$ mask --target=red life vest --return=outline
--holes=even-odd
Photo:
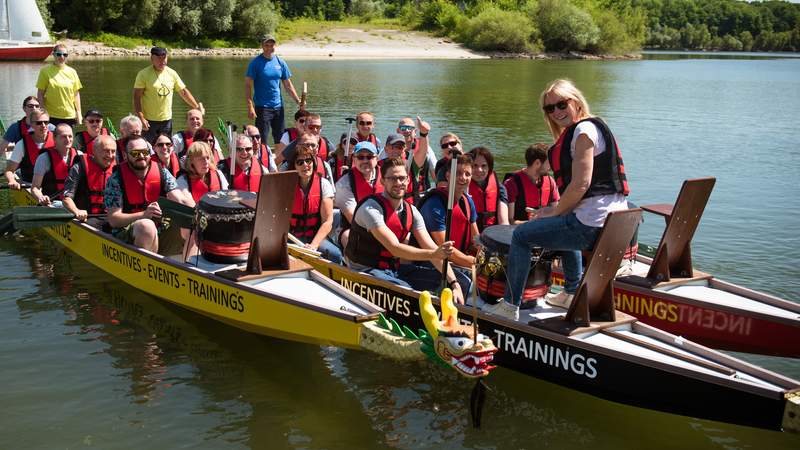
[[[499,207],[500,197],[499,193],[500,189],[496,174],[492,171],[486,181],[486,189],[482,188],[473,178],[469,186],[469,193],[473,200],[478,217],[477,224],[481,232],[486,227],[497,224],[497,211]]]
[[[235,172],[229,184],[232,185],[232,189],[254,192],[257,193],[259,190],[262,173],[262,167],[257,158],[254,155],[251,159],[251,164],[249,174],[244,172],[237,164],[235,168]],[[226,160],[228,169],[225,173],[226,177],[230,177],[229,170],[231,162],[230,157]]]
[[[514,220],[528,220],[528,214],[525,208],[528,207],[536,209],[549,205],[553,196],[553,192],[555,189],[555,181],[548,174],[541,177],[538,183],[534,183],[526,173],[524,168],[512,174],[511,180],[516,186],[517,195],[513,216]]]
[[[321,196],[321,178],[313,174],[307,194],[303,189],[299,181],[296,187],[292,211],[290,226],[290,232],[300,239],[313,239],[321,223],[321,216],[320,212],[322,199]]]
[[[262,143],[258,154],[258,158],[261,163],[265,168],[269,168],[271,163],[271,150],[266,144]]]
[[[44,144],[41,149],[36,144],[31,133],[27,132],[22,134],[22,138],[24,146],[24,152],[23,157],[19,164],[20,173],[23,181],[31,182],[33,175],[33,171],[36,160],[41,152],[50,148],[54,148],[55,144],[52,132],[48,131]]]
[[[159,167],[163,167],[167,169],[173,176],[177,178],[178,174],[181,170],[180,163],[178,158],[174,151],[170,153],[170,158],[169,165],[165,167],[161,161],[157,154],[152,154],[150,160],[155,162],[159,164]]]
[[[600,119],[596,117],[591,117],[577,122],[563,130],[556,143],[550,150],[548,157],[559,191],[562,195],[570,183],[572,174],[572,158],[570,147],[577,125],[586,121],[592,122],[600,130],[606,145],[606,151],[593,157],[593,167],[591,184],[582,198],[587,198],[595,196],[621,193],[627,196],[629,191],[624,165],[620,150],[615,139],[607,125]]]
[[[188,188],[195,202],[199,202],[203,195],[211,191],[217,191],[221,189],[221,185],[218,173],[216,169],[211,169],[208,173],[210,182],[206,185],[205,177],[196,178],[188,177]]]
[[[127,155],[127,151],[126,146],[129,138],[121,138],[116,140],[117,148],[117,162],[121,163],[122,162],[126,161]]]
[[[324,161],[318,156],[316,156],[316,173],[319,177],[323,178],[327,178],[327,173],[325,167]]]
[[[396,270],[399,266],[399,259],[393,256],[368,230],[356,223],[353,223],[345,253],[348,259],[355,263],[374,268]],[[412,205],[408,201],[404,200],[403,208],[399,215],[388,200],[383,194],[375,194],[366,198],[357,206],[356,211],[371,199],[375,199],[381,207],[385,224],[401,243],[405,242],[411,230],[413,222]]]
[[[296,127],[292,127],[284,130],[288,134],[289,140],[290,143],[295,140],[296,140],[299,134],[299,132]]]
[[[350,166],[346,161],[344,157],[340,158],[334,154],[328,161],[328,163],[331,167],[333,172],[332,176],[333,176],[335,182],[349,171]]]
[[[403,197],[413,204],[418,203],[420,196],[414,190],[415,185],[414,181],[408,172],[408,179],[406,187],[406,191]],[[379,173],[386,159],[380,159],[377,164],[377,169]]]
[[[74,199],[77,206],[81,209],[85,209],[90,214],[100,214],[105,212],[104,201],[104,192],[107,180],[111,175],[115,166],[115,161],[112,160],[111,164],[105,169],[101,168],[92,158],[87,155],[80,156],[77,163],[81,165],[80,169],[84,175],[79,182],[80,187]]]
[[[457,205],[454,206],[450,226],[450,240],[454,241],[456,246],[462,252],[467,253],[472,243],[472,232],[470,219],[471,215],[471,211],[469,202],[466,196],[462,195],[458,200]],[[438,188],[430,191],[421,201],[419,208],[422,209],[425,203],[433,197],[437,197],[441,199],[445,211],[448,203],[448,188]]]
[[[370,133],[368,136],[364,137],[358,133],[357,132],[356,137],[356,138],[359,142],[368,141],[370,142],[377,147],[378,147],[377,138],[374,133]]]
[[[93,147],[95,138],[92,138],[86,130],[81,132],[82,139],[84,146],[78,150],[84,151],[84,154],[91,156],[93,153]],[[102,127],[99,135],[108,135],[108,130]]]
[[[177,156],[182,157],[186,154],[190,145],[194,142],[194,137],[193,139],[194,133],[190,134],[184,130],[180,132],[183,139],[183,147],[179,155]]]
[[[383,191],[383,186],[380,182],[380,172],[377,173],[372,185],[369,181],[367,181],[362,173],[356,169],[348,171],[348,176],[351,189],[354,194],[357,203],[368,196],[374,194],[379,193]]]
[[[44,175],[41,188],[43,193],[49,196],[64,190],[64,183],[68,175],[69,170],[76,161],[78,155],[76,149],[70,147],[68,150],[67,162],[65,162],[57,150],[53,148],[45,149],[47,155],[50,161],[50,169]]]
[[[121,184],[123,203],[123,213],[129,213],[139,212],[145,210],[150,203],[157,201],[161,193],[161,176],[160,169],[157,163],[151,161],[144,180],[140,179],[127,163],[118,165],[121,175]]]
[[[320,136],[319,145],[318,149],[317,156],[323,159],[323,160],[327,160],[329,151],[327,141],[324,137]]]

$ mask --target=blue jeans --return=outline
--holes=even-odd
[[[318,250],[322,255],[325,258],[334,263],[338,264],[342,264],[343,258],[342,250],[335,244],[330,241],[326,238],[321,241],[319,245]],[[310,243],[311,239],[304,238],[300,239],[305,243]]]
[[[267,143],[267,137],[271,130],[274,144],[278,143],[284,131],[284,111],[283,107],[277,108],[256,107],[256,117],[255,124],[259,131],[262,138],[262,142]]]
[[[426,290],[430,292],[439,293],[442,286],[442,274],[430,262],[416,262],[401,265],[398,271],[399,277],[407,282],[410,286],[416,290],[422,291]],[[471,284],[471,274],[465,269],[449,265],[453,270],[465,297],[468,295]]]
[[[524,287],[529,274],[532,249],[537,246],[560,253],[564,270],[565,284],[565,291],[573,295],[578,287],[582,274],[582,261],[581,250],[587,250],[593,247],[601,228],[587,226],[581,223],[574,214],[532,220],[520,225],[514,230],[507,262],[506,272],[508,281],[505,293],[505,300],[512,304],[519,305]]]
[[[363,272],[372,276],[379,279],[398,285],[405,288],[411,288],[411,285],[401,279],[397,271],[388,269],[370,268],[372,269],[364,270]]]

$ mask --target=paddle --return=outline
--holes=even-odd
[[[444,242],[448,242],[450,240],[452,216],[455,192],[457,165],[457,159],[461,152],[456,149],[451,149],[450,175],[448,185],[448,201],[445,227],[445,235]],[[449,261],[448,257],[443,260],[442,273],[442,289],[448,287],[447,278],[447,272]]]
[[[56,208],[45,206],[15,206],[12,211],[0,219],[0,234],[21,230],[28,229],[51,226],[70,221],[75,218],[74,214],[64,208]],[[105,214],[95,214],[88,217],[105,217]]]
[[[26,189],[31,187],[30,183],[27,183],[23,182],[18,184],[20,184],[20,189]],[[10,189],[8,184],[2,184],[4,185],[0,185],[0,190],[6,189]]]
[[[171,225],[175,225],[184,228],[191,228],[194,226],[195,208],[191,207],[169,199],[165,197],[160,197],[157,201],[162,212],[162,215],[171,219]]]
[[[305,247],[305,243],[291,233],[287,233],[289,240],[293,242],[291,243],[295,246],[301,251],[309,254],[316,257],[320,257],[323,255],[319,251],[313,250]]]

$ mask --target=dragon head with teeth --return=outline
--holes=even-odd
[[[495,367],[490,364],[497,349],[489,337],[479,333],[475,336],[476,330],[470,325],[462,325],[458,323],[458,310],[453,303],[451,289],[445,289],[440,297],[442,314],[442,319],[440,320],[432,303],[430,294],[426,291],[422,293],[419,300],[421,315],[432,342],[430,347],[426,353],[435,355],[436,359],[445,364],[452,367],[465,377],[476,378],[486,376]]]

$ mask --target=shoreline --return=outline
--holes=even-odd
[[[416,31],[402,31],[387,29],[336,28],[319,32],[314,35],[277,43],[276,54],[288,60],[363,60],[396,59],[524,59],[550,60],[571,59],[598,60],[641,59],[641,54],[619,55],[596,55],[576,52],[562,53],[539,53],[535,54],[473,51],[451,40]],[[73,39],[64,39],[59,41],[67,46],[73,59],[120,58],[149,56],[150,46],[141,46],[131,49],[107,46],[103,43]],[[261,52],[259,47],[247,48],[189,48],[169,49],[169,55],[173,58],[208,57],[229,58],[253,58]]]

